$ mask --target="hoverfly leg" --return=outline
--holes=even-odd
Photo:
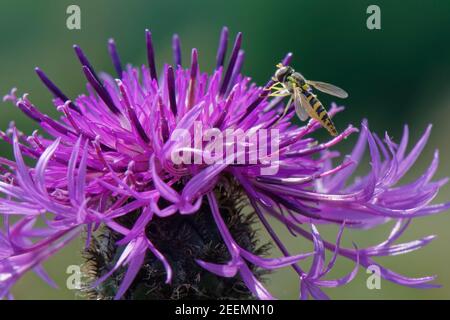
[[[268,96],[275,97],[284,97],[292,95],[289,93],[277,93],[275,92],[271,94]]]
[[[269,87],[266,87],[262,90],[269,91],[275,89],[280,89],[281,83],[277,81],[278,82],[276,82]]]
[[[280,119],[284,118],[284,117],[287,113],[289,109],[291,104],[292,104],[293,99],[292,94],[290,98],[288,101],[288,103],[287,103],[285,108],[281,116],[280,115]]]
[[[278,124],[284,117],[287,113],[291,104],[293,99],[291,95],[291,98],[289,99],[287,104],[286,105],[284,110],[283,111],[283,112],[278,119],[273,125],[274,126]]]

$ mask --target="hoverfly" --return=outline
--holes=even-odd
[[[347,98],[348,94],[342,89],[336,86],[323,82],[306,80],[301,73],[297,72],[289,66],[285,66],[280,63],[276,66],[278,67],[272,80],[276,82],[267,90],[275,90],[269,95],[282,97],[291,96],[280,119],[284,117],[293,101],[295,110],[300,120],[305,121],[309,117],[317,120],[332,136],[336,136],[338,133],[331,119],[322,104],[312,92],[312,87],[325,93],[341,98]]]

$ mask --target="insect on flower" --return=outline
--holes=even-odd
[[[277,64],[277,71],[272,79],[275,83],[268,90],[276,90],[269,96],[277,96],[281,97],[290,96],[289,100],[280,119],[284,117],[293,101],[295,110],[300,120],[305,121],[310,117],[320,122],[323,127],[327,129],[332,136],[337,136],[338,133],[330,117],[322,104],[312,92],[312,87],[325,93],[341,98],[347,98],[348,94],[342,89],[331,84],[317,81],[306,80],[302,74],[295,71],[292,67],[281,64]]]
[[[383,138],[370,131],[366,119],[359,130],[350,124],[338,135],[329,118],[345,108],[332,104],[328,116],[311,91],[310,87],[342,97],[348,94],[332,85],[309,81],[288,66],[293,54],[287,54],[275,75],[275,86],[271,80],[263,87],[253,83],[242,71],[245,55],[241,48],[242,34],[238,32],[227,60],[228,28],[221,31],[215,68],[210,72],[202,70],[197,49],[192,49],[190,64],[183,63],[179,37],[173,36],[174,62],[157,68],[151,31],[145,30],[147,63],[138,68],[121,62],[114,40],[109,40],[108,47],[116,74],[97,73],[81,47],[73,46],[86,80],[87,92],[72,100],[38,67],[35,72],[53,96],[53,105],[60,114],[55,120],[33,103],[29,95],[18,96],[16,88],[3,97],[36,123],[39,130],[28,136],[13,124],[5,131],[0,131],[0,146],[11,145],[13,159],[0,157],[0,299],[11,298],[14,285],[28,272],[34,272],[52,286],[56,285],[41,265],[77,237],[85,237],[83,255],[86,279],[81,288],[82,294],[91,299],[271,299],[275,298],[263,283],[265,273],[282,268],[293,268],[292,283],[299,283],[298,298],[328,299],[327,289],[345,285],[354,279],[359,269],[377,265],[384,280],[412,288],[433,288],[435,276],[409,277],[377,264],[376,258],[410,253],[427,245],[436,237],[430,234],[408,242],[399,240],[414,220],[449,210],[450,202],[433,204],[433,200],[448,179],[432,180],[438,168],[439,156],[437,150],[429,167],[414,182],[402,183],[402,177],[411,172],[431,133],[431,125],[409,151],[409,130],[406,126],[398,144],[387,134]],[[219,132],[238,131],[245,133],[268,129],[278,132],[278,148],[270,148],[270,156],[275,155],[279,171],[265,174],[270,162],[243,163],[223,161],[221,157],[211,162],[177,163],[170,156],[181,149],[175,138],[178,131],[194,132],[199,125],[203,128],[216,128]],[[367,230],[389,224],[392,230],[385,240],[377,244],[348,246],[341,240],[348,239],[347,229]],[[280,104],[279,98],[267,97],[278,86],[273,95],[290,96],[301,119],[313,118],[303,126],[292,123],[293,111],[280,120],[272,106]],[[189,158],[211,158],[211,141],[197,144],[195,135],[187,135]],[[250,139],[236,139],[228,148],[250,159],[263,148],[250,148]],[[311,242],[309,252],[291,252],[281,238],[288,232],[299,242]],[[331,279],[330,274],[341,257],[350,260],[355,266],[343,276]],[[360,131],[352,153],[342,159],[337,155],[342,141]],[[269,235],[269,242],[280,254],[275,257],[264,257],[269,247],[260,243],[258,225]],[[322,142],[311,136],[322,125],[337,137]],[[367,149],[372,168],[362,176],[353,175],[364,162]],[[328,239],[319,233],[325,224],[339,230],[335,239]],[[272,223],[280,223],[285,229],[275,230]],[[327,263],[325,251],[334,253]]]

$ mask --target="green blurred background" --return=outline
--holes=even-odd
[[[203,70],[212,70],[219,33],[223,25],[228,25],[232,38],[238,30],[244,33],[243,47],[246,51],[245,73],[262,86],[271,75],[275,65],[289,50],[295,54],[292,65],[303,72],[306,77],[338,84],[351,94],[345,102],[347,109],[336,118],[337,127],[342,130],[348,122],[358,125],[363,118],[369,118],[371,129],[381,134],[386,130],[398,141],[404,123],[410,124],[412,141],[417,139],[429,122],[434,124],[432,136],[424,153],[405,181],[419,176],[429,162],[435,147],[441,150],[441,165],[436,177],[448,176],[450,169],[449,127],[450,108],[450,2],[445,0],[373,1],[356,0],[334,1],[233,1],[149,1],[139,0],[117,1],[96,0],[84,1],[49,1],[1,0],[0,5],[0,94],[6,94],[13,87],[18,87],[19,93],[28,92],[33,102],[48,114],[57,115],[50,102],[51,96],[35,76],[33,68],[39,65],[70,98],[85,91],[85,80],[71,46],[76,42],[83,48],[97,70],[114,72],[106,50],[107,38],[114,37],[123,61],[142,65],[146,60],[144,29],[149,28],[153,33],[158,65],[171,60],[171,39],[173,32],[181,36],[184,63],[188,62],[190,50],[194,46],[199,49],[200,65]],[[410,254],[377,260],[394,270],[410,276],[437,275],[442,288],[430,290],[409,289],[383,281],[381,290],[367,290],[366,285],[367,274],[362,269],[357,279],[343,288],[325,290],[335,299],[450,299],[450,217],[448,213],[415,221],[403,239],[410,240],[429,234],[437,234],[438,238],[428,247]],[[34,275],[26,275],[13,290],[17,299],[77,299],[77,292],[66,289],[66,266],[80,264],[81,242],[76,242],[46,263],[47,269],[61,287],[58,291],[50,288]],[[282,298],[296,298],[298,286],[288,269],[272,274],[266,282],[274,294]],[[38,127],[8,103],[1,103],[0,128],[5,129],[12,119],[28,134]],[[345,244],[355,241],[361,246],[375,243],[386,237],[390,225],[371,231],[347,233]],[[66,9],[72,3],[81,7],[81,30],[67,30],[66,25]],[[366,8],[371,4],[380,5],[382,30],[366,29]],[[293,251],[309,250],[311,245],[300,238],[290,238],[285,229],[279,227]],[[352,265],[343,259],[332,275],[339,276],[349,271]],[[445,186],[435,202],[450,200],[450,187]],[[6,143],[0,143],[1,156],[11,156],[11,149]],[[335,229],[321,228],[328,239],[334,237]],[[354,142],[354,138],[343,143],[343,151],[348,150]],[[322,95],[327,105],[331,100]]]

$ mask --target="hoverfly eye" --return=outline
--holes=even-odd
[[[278,69],[275,74],[275,78],[280,82],[283,82],[286,75],[288,71],[288,69],[287,67],[283,67],[279,69]]]

